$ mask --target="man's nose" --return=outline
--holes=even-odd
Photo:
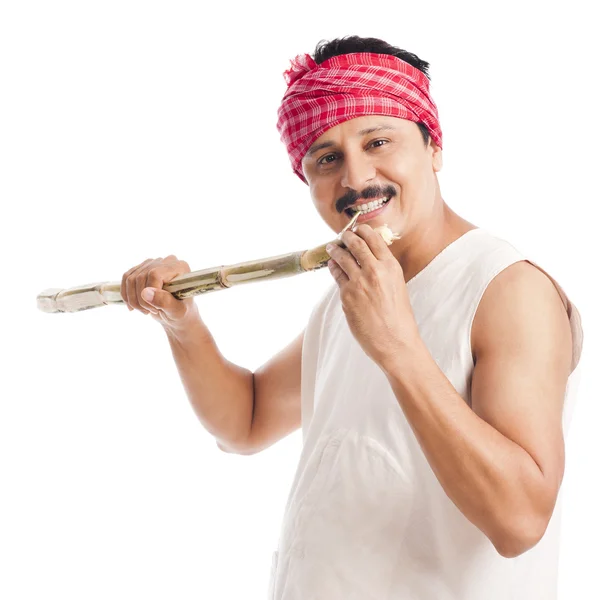
[[[343,187],[353,189],[359,191],[364,189],[376,177],[376,170],[367,158],[359,154],[346,153],[343,164],[341,184]]]

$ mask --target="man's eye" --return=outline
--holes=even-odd
[[[380,140],[376,140],[371,143],[371,146],[375,147],[379,147],[387,143],[387,140],[379,139]]]
[[[321,165],[325,164],[329,164],[333,161],[332,160],[336,158],[336,154],[328,154],[319,159],[317,163]]]

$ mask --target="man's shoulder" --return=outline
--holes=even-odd
[[[482,297],[474,317],[471,338],[471,345],[475,359],[477,354],[516,336],[535,336],[538,328],[542,326],[551,329],[558,343],[566,345],[571,350],[571,330],[567,310],[555,285],[549,276],[528,260],[524,259],[513,263],[504,269],[491,280]]]

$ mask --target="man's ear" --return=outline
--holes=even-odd
[[[430,145],[429,147],[431,151],[432,155],[432,164],[434,172],[440,172],[443,166],[442,150],[434,141],[430,139]]]

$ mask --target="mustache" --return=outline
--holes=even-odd
[[[351,190],[337,200],[335,204],[337,212],[341,213],[360,199],[368,200],[384,196],[388,197],[392,197],[396,195],[396,192],[392,185],[387,186],[371,187],[366,188],[360,193],[354,190]]]

